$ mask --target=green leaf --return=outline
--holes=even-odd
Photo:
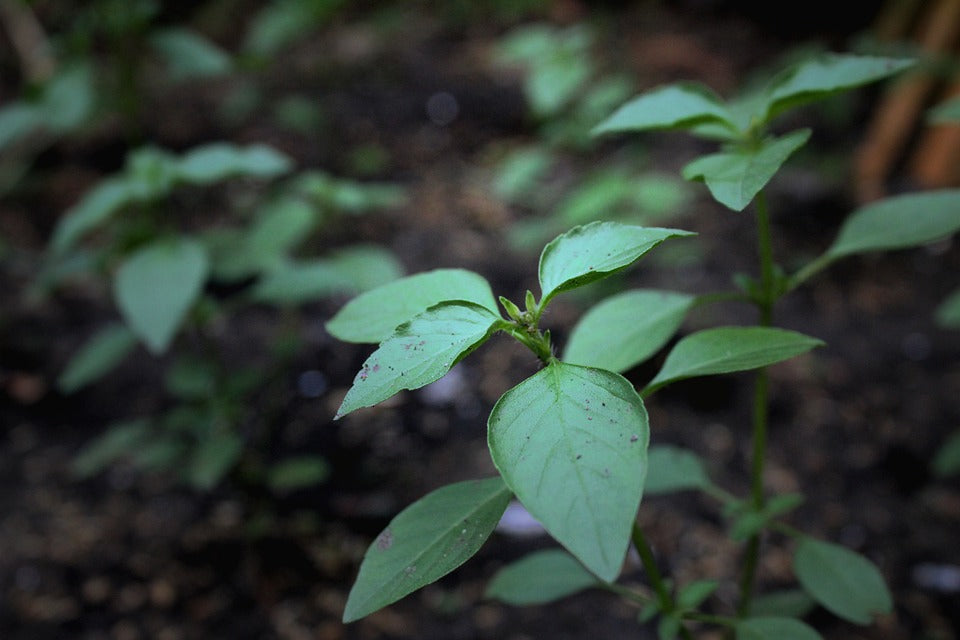
[[[960,329],[960,288],[950,294],[938,307],[935,312],[935,318],[938,325],[945,328],[954,329]]]
[[[544,248],[539,261],[539,278],[542,291],[541,307],[545,305],[557,293],[579,287],[606,277],[631,265],[664,240],[671,237],[694,235],[690,232],[672,229],[654,228],[599,221],[574,228],[553,240]]]
[[[134,333],[141,338],[152,353],[159,354],[165,351],[185,318],[188,311],[199,296],[207,274],[208,260],[202,244],[192,239],[179,239],[171,242],[159,241],[140,249],[129,256],[119,268],[114,281],[114,297],[127,324]]]
[[[822,640],[820,634],[808,625],[797,619],[776,617],[756,617],[743,620],[738,622],[735,627],[736,633],[736,640]]]
[[[644,491],[646,495],[663,494],[693,489],[701,489],[711,484],[700,458],[692,452],[678,447],[667,445],[658,445],[650,448],[648,454],[648,471]]]
[[[671,351],[657,375],[644,389],[642,393],[647,395],[667,384],[690,377],[722,374],[756,369],[783,361],[822,345],[823,341],[792,331],[767,327],[718,327],[697,332],[680,340]]]
[[[853,212],[845,221],[834,243],[827,251],[827,255],[835,258],[862,252],[910,248],[942,239],[960,229],[960,189],[953,189],[913,193],[892,197],[866,205]]]
[[[759,595],[753,599],[750,612],[753,617],[780,617],[801,618],[810,613],[817,605],[803,589],[787,589]]]
[[[874,615],[891,613],[892,609],[892,599],[882,576],[877,567],[863,556],[840,546],[803,536],[799,541],[794,557],[794,571],[802,587],[820,604],[839,617],[854,623],[864,625],[870,624]]]
[[[394,518],[369,547],[361,564],[358,577],[349,594],[343,617],[345,623],[359,619],[442,577],[461,565],[478,551],[494,529],[510,501],[511,493],[499,477],[456,483],[436,490],[409,506]]]
[[[105,327],[88,340],[71,359],[57,380],[59,391],[70,394],[95,381],[110,371],[129,355],[136,345],[136,337],[126,326],[114,324]]]
[[[295,490],[320,484],[327,478],[330,472],[330,467],[326,460],[319,456],[303,456],[287,459],[275,464],[271,467],[266,481],[272,490],[280,492]]]
[[[769,499],[761,510],[756,510],[749,503],[745,503],[747,509],[736,517],[730,528],[730,538],[736,541],[744,541],[766,528],[772,520],[798,507],[805,500],[801,494],[792,493],[774,496]]]
[[[956,124],[960,123],[960,97],[955,97],[938,105],[927,112],[927,122],[934,125],[941,124]],[[3,143],[0,143],[1,148]]]
[[[202,400],[216,396],[218,371],[214,360],[197,356],[180,356],[174,360],[165,373],[164,382],[167,391],[175,397],[186,400]]]
[[[720,584],[714,580],[699,580],[686,585],[679,591],[676,601],[677,607],[683,610],[691,610],[695,609],[714,593]]]
[[[359,343],[378,343],[389,337],[397,327],[429,307],[446,300],[463,300],[476,303],[496,313],[497,305],[488,282],[478,274],[460,269],[438,269],[401,278],[361,294],[345,305],[326,325],[327,331],[340,340]]]
[[[654,354],[674,335],[695,300],[693,296],[666,291],[648,290],[634,290],[610,297],[592,308],[575,326],[569,338],[564,354],[563,360],[570,363],[596,367],[618,372],[623,372],[642,362]]]
[[[19,101],[0,108],[0,151],[8,145],[28,135],[43,125],[42,112],[34,105]]]
[[[723,103],[710,89],[698,84],[687,83],[661,87],[641,95],[622,106],[609,117],[596,126],[592,131],[593,135],[616,132],[662,129],[688,129],[707,123],[721,124],[735,132],[737,129]]]
[[[285,264],[263,275],[249,293],[250,299],[258,302],[276,305],[296,305],[338,294],[355,292],[355,288],[350,278],[328,260],[318,259]]]
[[[149,439],[151,424],[148,419],[137,419],[112,425],[101,435],[83,447],[71,464],[72,472],[79,477],[88,477],[98,473],[117,460],[138,450]]]
[[[940,477],[944,477],[956,474],[960,471],[960,431],[955,431],[938,450],[935,455],[931,464],[932,469],[935,474]]]
[[[188,466],[185,470],[187,480],[193,487],[203,490],[209,490],[215,487],[226,475],[241,457],[243,450],[243,439],[237,434],[228,432],[214,434],[204,439],[193,449],[191,458]]]
[[[83,235],[101,225],[124,206],[137,200],[137,196],[130,187],[128,181],[120,177],[104,179],[95,187],[86,193],[77,204],[67,210],[58,222],[54,230],[50,245],[53,254],[61,254],[72,247]]]
[[[231,144],[219,142],[196,147],[182,156],[177,165],[178,178],[186,183],[204,185],[210,184],[234,177],[272,178],[290,171],[293,165],[292,160],[287,156],[267,145],[257,144],[241,147]]]
[[[680,632],[682,625],[682,620],[679,614],[672,612],[663,616],[659,619],[657,630],[658,640],[675,640]]]
[[[582,564],[564,550],[551,549],[535,552],[499,570],[490,581],[485,592],[485,597],[499,600],[506,603],[518,606],[525,606],[548,603],[563,598],[599,584],[597,578],[584,568]]]
[[[364,363],[336,414],[337,419],[357,409],[374,405],[405,389],[417,389],[441,378],[457,362],[485,342],[502,321],[500,317],[481,305],[464,301],[446,301],[433,306],[397,328]]]
[[[713,197],[722,204],[735,211],[742,211],[774,176],[789,156],[807,142],[811,130],[797,130],[780,138],[768,138],[756,148],[738,148],[701,157],[685,166],[682,171],[683,177],[689,180],[701,180],[705,182]]]
[[[244,240],[244,245],[236,247],[235,250],[249,254],[256,262],[265,267],[269,267],[284,257],[293,249],[309,237],[319,221],[319,217],[311,206],[300,200],[292,198],[282,198],[260,209],[257,220],[251,227]]]
[[[94,83],[94,73],[91,65],[82,63],[70,65],[54,76],[44,88],[40,100],[37,104],[42,125],[57,133],[67,133],[79,127],[93,115],[97,102],[97,90]]]
[[[397,260],[393,253],[381,246],[358,244],[341,248],[330,253],[326,259],[329,265],[343,275],[350,283],[353,291],[362,292],[378,287],[398,279],[403,276],[403,268]]]
[[[540,146],[534,146],[513,150],[500,160],[494,171],[492,187],[497,196],[509,202],[517,203],[525,200],[534,193],[538,184],[549,169],[554,159],[553,155],[546,149]]]
[[[766,90],[766,108],[764,113],[758,114],[764,122],[789,108],[825,98],[838,93],[887,78],[915,65],[916,60],[839,54],[822,54],[799,64],[778,76]]]
[[[493,461],[508,485],[536,519],[595,575],[606,581],[613,581],[620,572],[643,489],[649,432],[646,409],[630,383],[619,374],[555,361],[542,370],[505,393],[495,405],[488,420],[488,441]]]
[[[179,28],[168,28],[151,34],[150,43],[165,59],[172,77],[179,80],[190,78],[207,77],[225,74],[231,70],[232,64],[230,56],[209,40],[190,30]]]

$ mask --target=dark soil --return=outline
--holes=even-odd
[[[43,155],[23,186],[0,204],[0,232],[8,249],[0,274],[0,638],[136,639],[617,638],[656,638],[655,626],[637,624],[635,608],[606,593],[588,592],[549,606],[518,609],[482,600],[484,584],[498,567],[550,541],[496,534],[473,560],[452,575],[355,624],[340,624],[344,601],[366,547],[397,511],[437,486],[494,473],[486,448],[485,417],[500,394],[536,369],[534,358],[506,338],[496,338],[462,364],[440,389],[411,393],[333,423],[332,416],[368,349],[338,343],[321,328],[344,300],[313,304],[298,317],[303,347],[259,399],[269,420],[264,455],[269,459],[307,452],[322,454],[332,464],[328,482],[309,490],[277,495],[235,476],[208,493],[192,491],[164,474],[143,475],[123,464],[83,481],[69,471],[72,457],[111,422],[162,406],[162,364],[143,353],[96,385],[71,396],[60,395],[53,382],[71,353],[102,323],[116,317],[109,296],[96,285],[77,286],[39,302],[25,295],[56,217],[103,174],[123,164],[124,132],[109,126],[81,139],[57,144]],[[960,423],[960,334],[935,327],[932,310],[959,283],[960,249],[951,241],[924,249],[845,261],[799,290],[777,310],[779,324],[826,340],[827,347],[771,369],[773,400],[767,481],[770,492],[803,492],[807,500],[789,519],[799,530],[849,546],[874,560],[890,583],[896,612],[863,629],[818,610],[808,620],[830,639],[956,638],[960,632],[960,483],[931,477],[927,465],[940,444]],[[441,9],[409,14],[382,32],[360,8],[347,12],[252,80],[276,98],[294,92],[321,103],[326,117],[322,134],[310,137],[279,127],[265,107],[238,123],[223,123],[214,113],[230,87],[216,82],[174,88],[145,86],[142,135],[157,145],[180,149],[214,139],[272,143],[306,166],[349,175],[348,150],[373,142],[388,151],[390,162],[372,177],[407,184],[412,200],[400,212],[351,220],[325,233],[316,250],[360,240],[391,247],[409,272],[448,266],[475,269],[511,300],[536,287],[536,256],[507,249],[506,229],[530,213],[505,206],[489,191],[491,149],[533,141],[536,132],[515,77],[489,64],[489,48],[509,24],[487,15],[456,23]],[[728,95],[749,72],[811,37],[837,49],[871,17],[828,33],[805,21],[773,32],[769,12],[756,16],[734,3],[689,0],[681,3],[607,3],[594,13],[578,2],[553,2],[547,17],[556,21],[591,20],[600,25],[597,52],[605,64],[630,70],[642,88],[682,78],[704,80]],[[818,129],[815,145],[774,183],[771,196],[779,262],[789,267],[825,249],[852,203],[843,176],[829,175],[819,164],[855,146],[871,95],[849,101],[849,119],[839,126],[813,110],[800,116]],[[654,443],[677,443],[703,455],[716,482],[736,494],[748,492],[750,375],[695,380],[668,388],[648,402]],[[639,516],[665,572],[681,584],[708,577],[722,580],[710,606],[722,614],[734,606],[741,546],[728,540],[718,504],[694,494],[645,500]],[[624,286],[653,286],[696,293],[728,288],[731,273],[754,271],[751,217],[719,209],[701,190],[695,204],[669,225],[696,231],[701,260],[672,267],[652,261],[626,276]],[[233,359],[259,358],[281,319],[266,308],[245,312],[223,333],[223,347]],[[678,133],[645,137],[649,166],[674,171],[701,149]],[[759,586],[765,591],[791,585],[790,541],[773,535],[765,543]],[[684,329],[753,321],[747,309],[721,305],[700,311]],[[430,123],[423,105],[439,90],[455,95],[460,114],[447,126]],[[561,342],[582,310],[579,302],[560,299],[547,318]],[[564,170],[578,176],[623,146],[618,140],[566,161]],[[327,390],[316,399],[298,392],[298,378],[307,371],[321,371]],[[630,558],[623,581],[643,585],[639,562]],[[655,370],[642,366],[627,376],[641,385]],[[720,637],[705,626],[696,637]]]

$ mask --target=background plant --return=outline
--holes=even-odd
[[[283,486],[320,479],[326,469],[321,458],[300,456],[265,470],[254,445],[268,434],[269,420],[270,409],[253,410],[255,397],[268,398],[272,383],[282,377],[298,345],[295,307],[327,296],[355,293],[400,276],[400,266],[389,252],[371,245],[344,246],[321,258],[298,255],[298,248],[338,219],[401,204],[404,192],[394,185],[357,183],[314,171],[302,172],[278,184],[265,196],[260,185],[290,173],[294,165],[288,157],[265,145],[242,147],[217,142],[177,155],[152,147],[131,152],[124,170],[100,182],[61,218],[50,244],[49,265],[38,286],[46,289],[84,278],[110,289],[122,321],[100,328],[68,363],[57,383],[63,392],[73,393],[103,377],[134,354],[139,343],[154,357],[177,352],[168,362],[164,384],[175,404],[158,415],[138,417],[111,427],[81,453],[74,466],[81,475],[96,473],[117,459],[132,459],[139,468],[177,470],[194,488],[211,489],[247,455],[246,472]],[[286,310],[272,346],[268,346],[268,364],[230,362],[219,350],[217,335],[245,306],[266,304]],[[234,194],[234,213],[214,227],[197,227],[193,218],[177,214],[184,198],[196,200],[216,184],[242,178],[250,181],[247,195]]]
[[[360,295],[331,320],[327,329],[342,340],[381,343],[362,366],[336,417],[437,380],[497,332],[505,332],[529,348],[541,360],[544,369],[503,394],[488,420],[488,443],[499,477],[451,485],[434,491],[399,514],[369,547],[343,615],[346,621],[357,619],[450,572],[475,553],[494,528],[513,494],[565,549],[540,552],[502,570],[490,584],[487,595],[520,605],[550,600],[596,585],[641,604],[640,621],[659,615],[659,637],[690,636],[689,621],[723,626],[739,638],[816,638],[818,633],[797,618],[807,607],[775,605],[797,597],[780,593],[754,602],[756,574],[764,534],[772,530],[795,540],[793,570],[807,596],[847,621],[864,625],[893,606],[879,569],[866,558],[840,546],[802,534],[782,519],[803,500],[798,494],[768,495],[763,482],[769,412],[767,367],[822,345],[819,339],[772,327],[775,302],[834,261],[859,253],[911,247],[940,239],[960,229],[960,193],[953,191],[907,194],[863,207],[851,214],[827,251],[791,275],[773,260],[770,218],[762,190],[789,156],[810,138],[807,129],[772,137],[767,128],[783,111],[908,69],[910,60],[830,55],[808,60],[776,76],[765,88],[726,103],[702,87],[687,84],[659,88],[628,103],[595,128],[597,133],[679,128],[724,143],[723,151],[692,161],[683,171],[686,178],[704,181],[717,201],[738,212],[755,202],[760,277],[736,277],[739,290],[696,297],[674,292],[640,290],[623,293],[593,308],[572,333],[561,360],[555,357],[549,331],[539,326],[545,310],[555,295],[595,282],[628,267],[666,238],[688,235],[681,231],[598,222],[575,228],[545,246],[539,262],[540,299],[528,291],[522,307],[501,296],[506,318],[497,313],[489,284],[471,272],[442,270],[412,276]],[[694,453],[672,447],[647,448],[649,432],[642,399],[681,379],[756,369],[749,496],[740,498],[713,484]],[[642,494],[699,489],[721,502],[734,540],[746,542],[736,610],[725,616],[700,611],[719,583],[713,579],[676,586],[661,574],[652,549],[634,519]],[[692,308],[721,300],[741,300],[758,309],[758,326],[709,328],[683,337],[670,350],[658,373],[638,392],[618,374],[644,361],[666,344]],[[616,583],[628,545],[638,551],[653,593],[638,593]]]

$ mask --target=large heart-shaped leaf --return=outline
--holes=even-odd
[[[684,166],[682,173],[685,179],[704,181],[714,198],[722,204],[736,211],[742,211],[777,172],[790,155],[803,145],[809,139],[810,131],[805,129],[796,131],[779,138],[769,138],[754,148],[738,148],[701,157]]]
[[[336,415],[337,419],[357,409],[374,405],[405,389],[417,389],[437,380],[447,373],[451,367],[485,341],[503,320],[487,308],[471,302],[449,301],[433,306],[397,328],[391,337],[382,342],[378,349],[366,360],[345,397]]]
[[[946,237],[960,229],[960,188],[907,194],[892,197],[866,205],[856,210],[847,218],[827,255],[834,258],[863,252],[909,248],[929,243]]]
[[[643,390],[643,394],[647,395],[667,384],[686,378],[744,371],[767,366],[799,355],[825,343],[819,340],[793,331],[767,327],[719,327],[698,332],[681,339],[668,355],[662,368],[655,377]]]
[[[486,588],[484,596],[514,605],[521,606],[549,603],[599,584],[597,578],[584,568],[582,564],[567,552],[559,549],[551,549],[535,552],[499,570],[494,576]]]
[[[114,282],[114,297],[127,324],[144,342],[149,350],[156,355],[165,351],[189,310],[200,294],[207,273],[208,263],[206,252],[200,243],[191,239],[179,239],[174,241],[159,241],[142,248],[130,255],[118,269]]]
[[[545,305],[557,293],[578,287],[606,277],[631,265],[664,240],[671,237],[694,235],[690,232],[672,229],[654,228],[599,221],[574,228],[547,244],[541,255],[539,265],[539,278],[542,291],[541,305]]]
[[[343,622],[351,622],[392,603],[454,570],[475,554],[493,531],[511,499],[511,493],[499,477],[482,480],[456,483],[436,490],[406,508],[394,518],[369,547],[361,564],[358,577],[349,594],[343,617]]]
[[[758,114],[762,122],[788,109],[799,105],[828,97],[834,94],[890,77],[916,64],[917,60],[830,53],[811,58],[778,75],[766,90],[766,111]]]
[[[446,300],[461,300],[473,302],[495,312],[498,308],[489,284],[481,275],[462,269],[438,269],[401,278],[365,292],[348,302],[326,325],[328,332],[342,341],[361,343],[379,343],[391,335],[396,327],[433,305]]]
[[[874,615],[891,613],[892,609],[892,599],[881,573],[874,564],[861,555],[841,546],[803,536],[799,541],[794,556],[794,571],[802,587],[821,605],[839,617],[857,624],[866,625],[871,623]]]
[[[756,617],[739,621],[735,626],[736,634],[736,640],[822,640],[821,635],[808,625],[798,620],[790,618],[768,617]]]
[[[658,88],[637,97],[622,106],[592,130],[593,135],[615,132],[636,131],[658,129],[687,129],[707,123],[719,124],[736,132],[736,127],[733,123],[722,101],[709,89],[701,85],[690,83],[683,83]]]
[[[569,338],[563,358],[566,362],[622,372],[644,361],[664,345],[681,325],[686,314],[696,299],[692,296],[673,292],[650,290],[636,290],[623,293],[607,299],[592,308],[576,325]]]
[[[555,362],[502,395],[488,419],[488,442],[494,462],[507,484],[533,516],[596,576],[611,582],[619,573],[640,501],[645,474],[649,431],[646,409],[630,383],[621,376],[608,371]]]

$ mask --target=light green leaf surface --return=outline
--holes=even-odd
[[[168,28],[150,35],[150,43],[164,58],[169,68],[172,78],[181,79],[216,76],[229,72],[232,67],[232,60],[226,52],[206,38],[190,30],[179,28]]]
[[[114,297],[127,325],[141,338],[152,353],[159,354],[166,350],[194,302],[198,298],[207,275],[208,260],[201,243],[190,239],[180,239],[173,241],[159,241],[140,249],[129,256],[118,269],[114,281]]]
[[[644,489],[645,495],[663,494],[687,490],[703,488],[711,484],[700,458],[691,451],[670,445],[651,446],[648,453],[648,471]]]
[[[598,222],[576,227],[551,241],[543,250],[539,263],[539,278],[542,291],[541,305],[545,305],[557,293],[579,287],[606,277],[631,265],[651,249],[669,237],[694,235],[690,232],[672,229],[652,228],[609,222]]]
[[[739,621],[736,625],[736,640],[822,640],[820,634],[808,625],[796,619],[775,617],[756,617]]]
[[[57,385],[62,393],[72,393],[102,377],[116,366],[132,352],[137,343],[136,337],[127,326],[114,324],[102,329],[89,339],[71,359],[57,380]]]
[[[197,147],[184,154],[177,164],[178,178],[187,183],[204,185],[214,183],[232,177],[241,177],[271,178],[289,172],[293,166],[292,159],[269,146],[258,144],[241,147],[232,144],[217,142]]]
[[[722,374],[750,370],[770,365],[799,355],[825,343],[819,340],[793,331],[766,327],[720,327],[697,332],[680,340],[667,357],[662,368],[642,392],[646,395],[667,384],[690,377]]]
[[[857,624],[866,625],[871,623],[874,615],[891,613],[893,604],[891,596],[880,572],[874,564],[864,557],[844,547],[803,536],[799,541],[794,556],[794,571],[802,587],[821,605],[839,617]]]
[[[492,578],[485,591],[485,597],[518,606],[525,606],[548,603],[563,598],[599,584],[597,578],[584,568],[582,564],[567,552],[559,549],[550,549],[535,552],[499,570]]]
[[[780,138],[768,138],[757,149],[746,149],[742,148],[704,156],[686,165],[682,171],[683,178],[704,181],[714,198],[722,204],[736,211],[742,211],[777,172],[790,155],[803,145],[809,138],[810,130],[797,130]]]
[[[658,129],[675,129],[688,128],[707,123],[719,124],[737,131],[726,108],[720,99],[714,93],[704,86],[695,84],[676,84],[655,89],[639,96],[628,102],[594,128],[591,134],[596,135],[613,132],[636,131]]]
[[[336,414],[337,419],[359,408],[372,406],[405,389],[417,389],[437,380],[447,373],[451,367],[485,341],[503,320],[487,308],[468,301],[446,301],[433,306],[397,328],[364,363]]]
[[[827,252],[829,256],[836,258],[862,252],[899,249],[918,246],[942,239],[960,229],[960,188],[912,193],[891,197],[864,206],[856,210],[846,219],[836,239]]]
[[[327,331],[340,340],[359,343],[378,343],[390,336],[396,327],[433,305],[446,300],[464,300],[476,303],[496,313],[498,308],[489,284],[481,275],[461,269],[438,269],[401,278],[361,294],[346,304],[326,325]]]
[[[235,247],[234,251],[241,251],[251,255],[250,259],[264,266],[273,264],[309,237],[319,221],[319,217],[313,208],[303,201],[292,198],[284,198],[276,201],[260,209],[255,223],[250,227],[242,247]]]
[[[666,291],[648,290],[634,290],[610,297],[592,308],[575,326],[568,340],[563,360],[570,363],[622,372],[642,362],[651,356],[665,344],[681,325],[695,298],[688,295]]]
[[[42,112],[35,105],[19,101],[13,103],[9,103],[0,108],[0,150],[15,141],[31,133],[43,124]]]
[[[343,622],[351,622],[390,604],[449,573],[475,554],[493,531],[510,501],[511,493],[499,477],[456,483],[436,490],[409,506],[396,516],[368,548],[361,565],[357,579],[350,592],[343,616]]]
[[[915,65],[916,60],[842,54],[822,54],[799,64],[781,74],[771,83],[766,92],[767,97],[765,113],[759,114],[764,121],[792,107],[828,97],[834,94],[887,78]]]
[[[613,581],[619,574],[641,497],[646,466],[649,431],[646,409],[630,383],[619,375],[608,371],[555,362],[505,393],[496,404],[488,420],[488,442],[493,460],[505,481],[529,511],[558,540],[591,571],[604,581]]]

